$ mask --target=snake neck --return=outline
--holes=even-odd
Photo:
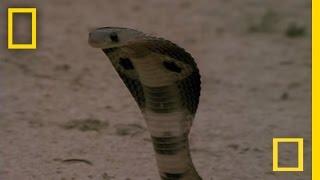
[[[200,177],[196,171],[191,159],[189,147],[188,136],[194,115],[185,106],[187,97],[183,95],[181,87],[179,87],[177,82],[189,75],[188,68],[180,73],[170,73],[163,67],[162,60],[156,57],[151,55],[145,59],[133,59],[142,87],[145,100],[144,104],[143,113],[149,131],[151,135],[158,167],[160,175],[163,180],[200,180]]]
[[[199,180],[201,179],[194,167],[190,154],[188,136],[193,117],[182,105],[181,98],[178,93],[177,86],[173,85],[172,86],[154,87],[148,87],[144,86],[144,91],[146,99],[146,104],[144,114],[149,131],[151,134],[154,150],[155,150],[157,163],[160,175],[163,180]]]
[[[157,138],[153,137],[153,144],[156,154],[156,158],[159,171],[162,180],[201,180],[201,178],[197,172],[193,164],[190,154],[188,143],[187,135],[179,137],[165,137]]]

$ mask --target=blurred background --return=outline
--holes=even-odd
[[[196,1],[188,0],[135,0],[97,0],[93,1],[81,0],[74,1],[56,0],[37,1],[5,0],[0,2],[0,166],[0,180],[91,180],[148,180],[159,179],[150,138],[144,121],[135,102],[102,51],[90,47],[87,42],[88,32],[94,28],[104,26],[128,27],[171,40],[190,52],[196,60],[202,76],[202,90],[200,104],[191,133],[191,144],[193,161],[202,177],[209,180],[306,180],[311,178],[310,160],[311,138],[311,8],[311,1],[291,0],[274,1],[266,0],[200,0]],[[38,12],[38,50],[7,50],[7,7],[36,7]],[[305,171],[300,173],[282,173],[272,172],[272,137],[304,137]],[[296,165],[297,153],[295,146],[280,145],[280,165]],[[21,42],[28,41],[30,27],[23,18],[17,16],[15,35]]]

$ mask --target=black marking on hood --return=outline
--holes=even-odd
[[[108,55],[110,53],[116,52],[115,51],[119,48],[105,48],[107,49],[102,49],[105,54]]]
[[[134,68],[134,67],[131,60],[128,58],[121,58],[119,59],[119,63],[124,69],[129,70],[135,69]]]
[[[174,62],[170,61],[164,61],[163,64],[165,68],[173,72],[180,73],[181,72],[181,68]]]

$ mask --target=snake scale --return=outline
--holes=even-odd
[[[147,127],[151,135],[158,167],[161,179],[166,180],[201,180],[192,162],[190,153],[188,136],[198,106],[200,93],[201,84],[199,71],[195,62],[191,55],[175,44],[167,40],[147,35],[139,31],[133,29],[116,27],[103,27],[94,30],[89,33],[89,44],[93,47],[102,49],[109,59],[137,103],[146,121]]]

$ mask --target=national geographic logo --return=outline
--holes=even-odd
[[[8,8],[8,49],[36,49],[37,47],[37,42],[36,44],[37,38],[37,9],[35,8]],[[16,14],[31,14],[31,43],[14,43],[14,29],[13,25],[14,23],[14,15]]]

